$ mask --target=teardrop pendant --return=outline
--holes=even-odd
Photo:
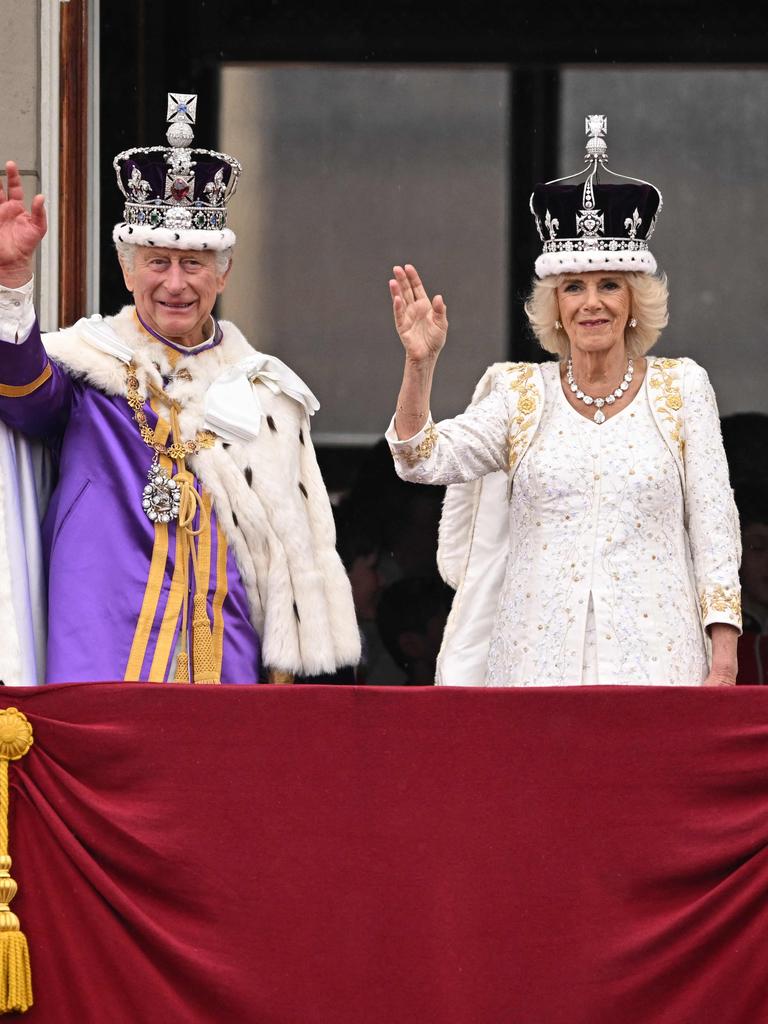
[[[587,395],[574,380],[572,359],[569,355],[566,365],[566,381],[572,393],[574,393],[576,398],[588,406],[595,405],[595,411],[592,420],[599,425],[606,421],[606,416],[602,409],[603,405],[613,405],[617,399],[623,398],[629,388],[633,378],[634,370],[633,359],[629,358],[627,362],[627,368],[623,379],[618,387],[611,393],[602,397],[595,397]]]

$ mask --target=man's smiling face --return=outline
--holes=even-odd
[[[216,256],[213,252],[156,248],[147,246],[136,246],[133,267],[121,263],[126,286],[133,294],[137,311],[144,322],[160,335],[177,344],[190,347],[200,344],[207,338],[206,329],[217,297],[224,289],[229,270],[219,274],[216,265]]]

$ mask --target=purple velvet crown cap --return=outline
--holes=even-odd
[[[156,153],[137,154],[120,163],[119,172],[123,194],[128,198],[132,172],[137,167],[142,179],[150,185],[151,190],[148,194],[147,201],[165,200],[166,183],[168,167],[165,157],[166,150],[161,150]],[[228,185],[232,175],[232,167],[225,161],[220,159],[199,157],[194,160],[194,176],[191,188],[180,188],[173,197],[177,201],[184,199],[209,205],[205,190],[206,186],[213,182],[217,173],[221,171],[224,186]]]
[[[536,185],[530,199],[530,206],[543,247],[535,265],[536,273],[540,278],[560,273],[578,273],[593,270],[655,272],[658,264],[647,246],[663,204],[661,193],[652,184],[612,172],[607,168],[606,119],[603,115],[591,115],[586,118],[587,145],[586,149],[587,179],[575,184],[572,179],[580,175]],[[601,171],[610,175],[620,183],[608,183],[598,180]]]
[[[115,226],[112,237],[116,242],[181,249],[220,250],[231,248],[235,243],[235,235],[227,226],[227,205],[235,191],[242,168],[238,161],[227,154],[191,147],[197,100],[196,95],[168,94],[168,146],[141,147],[119,153],[113,161],[118,186],[125,197],[124,220]]]

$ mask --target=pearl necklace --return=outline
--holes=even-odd
[[[572,360],[569,355],[566,368],[566,379],[572,393],[586,405],[590,406],[594,404],[596,408],[593,419],[596,423],[601,424],[607,418],[601,408],[605,405],[611,405],[624,396],[632,382],[634,370],[632,358],[628,358],[627,369],[619,386],[606,396],[595,398],[585,393],[574,380],[572,369]]]

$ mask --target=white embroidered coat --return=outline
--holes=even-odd
[[[536,654],[509,664],[508,685],[565,685],[580,682],[585,622],[575,622],[570,608],[559,608],[583,590],[579,603],[585,610],[596,575],[574,569],[566,587],[559,586],[570,567],[563,564],[562,545],[543,543],[537,523],[520,514],[520,504],[511,503],[517,518],[509,516],[515,475],[541,423],[545,395],[559,385],[559,366],[555,362],[543,364],[508,363],[491,366],[480,382],[466,413],[435,425],[430,419],[417,436],[398,443],[392,427],[387,435],[400,477],[420,483],[449,484],[440,528],[439,567],[444,579],[457,589],[439,657],[437,683],[444,685],[498,685],[487,678],[489,642],[503,612],[498,603],[508,566],[507,601],[514,599],[519,648]],[[668,543],[657,533],[648,537],[648,558],[655,560],[655,594],[666,577],[668,592],[652,602],[653,629],[646,623],[632,631],[632,664],[627,659],[626,636],[601,635],[602,682],[698,684],[674,661],[683,651],[701,650],[704,626],[720,621],[740,627],[739,530],[720,433],[716,402],[705,371],[690,359],[651,358],[645,382],[634,401],[648,401],[654,421],[676,464],[682,488],[682,544]],[[648,597],[638,586],[618,587],[613,619],[632,625],[648,612]],[[676,610],[685,605],[686,591],[697,598],[700,612],[678,626]],[[544,632],[538,613],[545,594],[552,609]],[[576,523],[574,536],[587,532]],[[685,664],[697,664],[693,655]]]

